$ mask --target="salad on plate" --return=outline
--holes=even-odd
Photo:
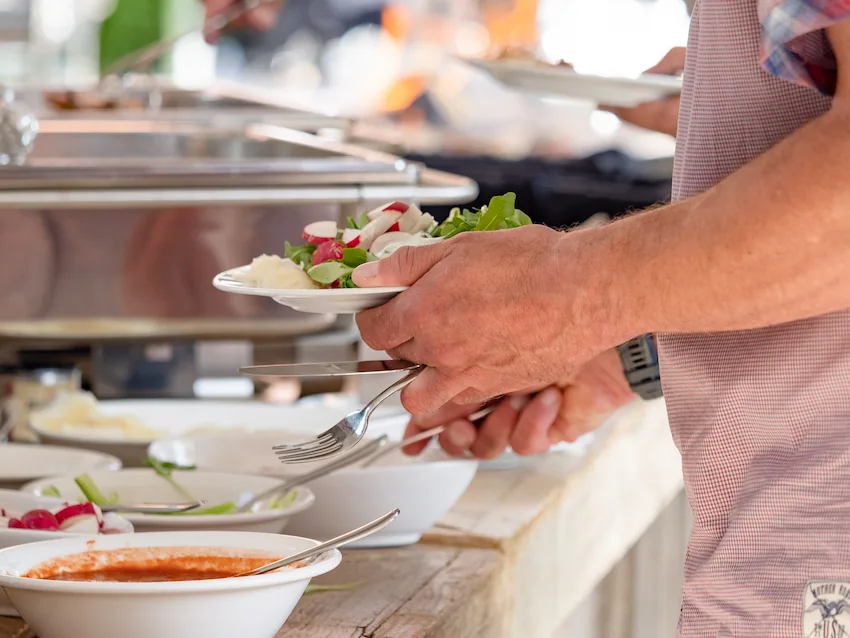
[[[248,266],[230,271],[230,276],[245,286],[272,289],[336,289],[357,288],[350,276],[357,267],[367,262],[382,259],[404,246],[421,246],[441,242],[462,233],[510,229],[532,224],[531,218],[515,207],[515,193],[493,197],[482,209],[453,209],[445,221],[437,223],[433,216],[423,212],[417,205],[395,201],[363,213],[357,218],[348,218],[348,228],[339,228],[335,221],[320,221],[306,225],[302,235],[304,244],[295,246],[286,241],[284,257],[276,255],[260,255]]]

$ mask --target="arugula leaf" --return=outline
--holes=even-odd
[[[518,226],[523,226],[530,225],[533,223],[530,217],[522,211],[517,208],[514,213],[513,220]]]
[[[366,250],[359,248],[345,248],[343,252],[342,262],[347,266],[354,268],[369,261],[369,254]]]
[[[51,485],[46,488],[41,492],[41,496],[46,497],[57,498],[61,498],[61,494],[56,486]]]
[[[153,458],[148,457],[145,462],[158,475],[166,481],[184,498],[191,502],[197,501],[184,487],[178,484],[172,475],[175,469],[173,464],[165,464]]]
[[[326,261],[316,266],[310,268],[306,273],[315,281],[324,285],[329,285],[338,280],[345,275],[350,275],[354,268],[345,264],[341,261],[334,260],[330,261]]]
[[[313,256],[318,246],[311,244],[296,247],[287,242],[285,244],[285,256],[297,264],[306,269],[312,267]]]
[[[496,230],[501,229],[507,218],[513,218],[515,211],[516,194],[511,192],[501,196],[495,196],[491,199],[486,211],[482,213],[474,231],[481,231]]]
[[[352,217],[347,217],[347,224],[348,228],[354,229],[361,230],[369,223],[368,215],[368,211],[364,211],[356,219]]]

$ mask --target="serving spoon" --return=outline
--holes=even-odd
[[[371,535],[387,526],[399,515],[400,510],[396,509],[375,520],[354,530],[345,533],[339,536],[308,549],[270,563],[253,570],[237,574],[233,577],[253,576],[258,575],[313,558],[329,551]]]

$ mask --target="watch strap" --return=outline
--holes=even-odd
[[[618,349],[626,377],[632,390],[644,399],[649,400],[659,398],[663,395],[658,358],[653,335],[647,334],[636,338],[618,347]]]

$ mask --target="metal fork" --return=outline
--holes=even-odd
[[[376,408],[385,400],[406,387],[427,367],[421,364],[415,368],[404,377],[387,388],[360,410],[350,413],[334,426],[319,435],[316,439],[297,444],[275,446],[272,448],[282,463],[302,463],[322,460],[351,448],[359,442],[365,433],[367,428],[369,419]]]

